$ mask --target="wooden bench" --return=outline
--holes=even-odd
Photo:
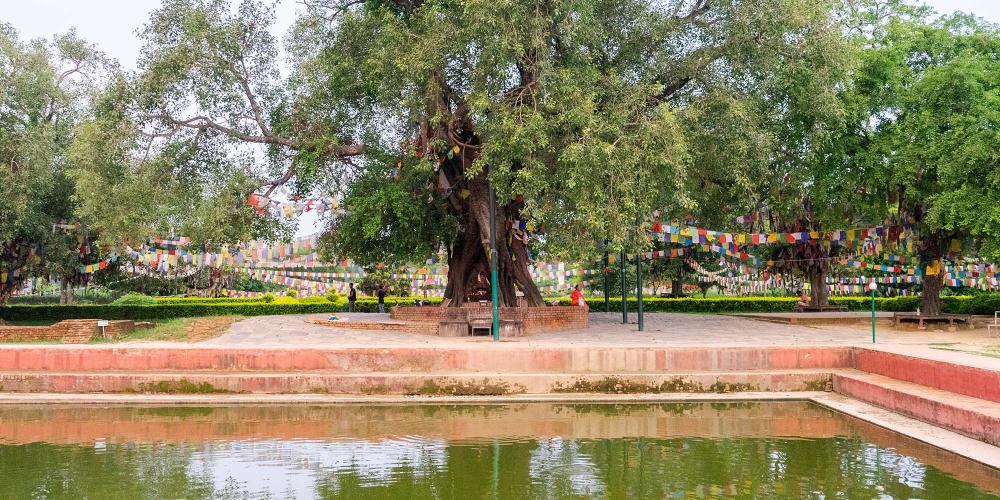
[[[468,336],[469,332],[469,326],[466,313],[463,309],[457,308],[444,308],[439,324],[438,331],[438,336],[449,337],[461,337]]]
[[[926,329],[925,323],[947,323],[950,330],[956,329],[956,323],[960,323],[970,325],[971,316],[967,315],[961,315],[947,314],[931,316],[914,313],[900,313],[898,312],[893,314],[893,322],[894,326],[899,326],[905,322],[916,322],[920,330]]]
[[[846,312],[849,308],[845,305],[831,305],[831,304],[819,306],[795,304],[794,308],[796,312]]]
[[[490,308],[480,306],[480,307],[469,309],[467,313],[467,319],[471,335],[475,336],[477,330],[485,330],[488,332],[484,335],[491,335],[493,324],[492,309]]]

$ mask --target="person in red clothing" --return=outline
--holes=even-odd
[[[571,295],[572,305],[576,306],[588,307],[584,299],[580,284],[576,284],[573,291]]]

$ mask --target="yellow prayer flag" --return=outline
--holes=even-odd
[[[925,275],[930,276],[934,276],[939,274],[940,272],[941,265],[939,260],[935,260],[926,266]]]

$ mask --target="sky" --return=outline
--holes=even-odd
[[[125,69],[135,69],[142,45],[134,33],[147,21],[151,11],[160,5],[160,0],[0,0],[0,21],[13,25],[18,31],[22,39],[44,38],[76,28],[80,36],[90,41],[111,57],[118,60]],[[931,6],[940,13],[950,13],[956,11],[970,12],[995,23],[1000,23],[1000,0],[924,0],[924,3]],[[281,39],[303,7],[294,0],[279,0],[276,10],[277,21],[271,32]],[[314,215],[306,214],[299,221],[296,236],[303,236],[317,232],[322,227]]]

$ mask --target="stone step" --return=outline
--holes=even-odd
[[[976,398],[880,375],[852,370],[839,370],[832,374],[833,388],[835,392],[938,426],[945,428],[1000,447],[1000,403]]]
[[[831,389],[831,372],[827,370],[793,370],[771,371],[756,370],[728,372],[557,374],[549,373],[397,373],[375,372],[348,374],[324,371],[300,372],[39,372],[0,372],[0,392],[119,393],[124,392],[188,394],[209,393],[260,393],[283,394],[303,393],[342,394],[488,395],[566,393],[727,393],[732,392],[819,391]]]
[[[30,346],[0,346],[0,371],[70,371],[74,372],[118,370],[134,371],[197,370],[247,371],[299,371],[328,370],[348,373],[369,372],[423,373],[428,372],[576,373],[647,372],[687,372],[845,368],[851,366],[851,347],[603,347],[599,346],[545,347],[484,343],[451,348],[421,347],[311,349],[265,349],[184,347]]]
[[[941,390],[994,402],[1000,402],[1000,361],[993,358],[971,354],[950,352],[930,349],[921,349],[916,357],[912,347],[907,350],[907,354],[892,352],[892,347],[886,346],[878,350],[872,349],[856,349],[854,353],[853,368],[862,371]]]

